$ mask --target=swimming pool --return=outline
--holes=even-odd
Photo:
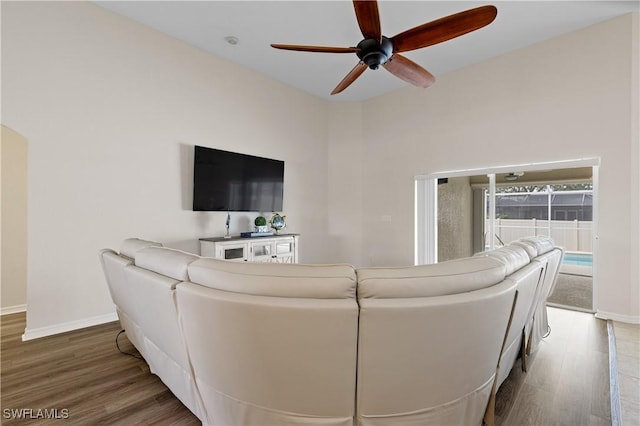
[[[559,272],[567,274],[585,276],[593,276],[593,257],[592,253],[578,252],[565,252],[565,254]]]
[[[593,263],[593,258],[592,253],[577,253],[567,252],[564,256],[562,264],[567,265],[572,265],[577,266],[592,267]]]

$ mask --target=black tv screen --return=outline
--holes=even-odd
[[[282,211],[283,193],[284,161],[265,158],[215,149],[195,145],[194,159],[193,211],[252,211],[263,212]]]

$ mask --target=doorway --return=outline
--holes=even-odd
[[[510,183],[497,184],[495,196],[495,231],[496,246],[505,245],[520,238],[530,236],[550,236],[557,245],[564,248],[565,255],[556,284],[547,301],[552,306],[593,313],[593,187],[589,168],[568,171],[575,177],[571,181],[558,182],[556,173],[553,178],[528,184],[524,175],[517,179],[510,175]],[[488,208],[484,208],[484,222],[489,221]],[[485,233],[485,247],[488,247],[486,239],[491,237]],[[491,202],[486,193],[486,206]]]
[[[416,177],[415,264],[425,264],[465,257],[487,250],[497,248],[525,236],[538,235],[551,236],[556,244],[566,249],[566,254],[556,286],[549,299],[549,303],[555,306],[594,313],[597,303],[595,257],[597,253],[597,189],[598,159],[581,160],[437,173]]]
[[[1,258],[1,272],[0,315],[26,311],[27,295],[27,164],[28,148],[27,141],[23,136],[2,124],[0,143],[0,164],[1,232],[0,251],[4,247]]]

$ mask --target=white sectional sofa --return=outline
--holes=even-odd
[[[492,423],[493,397],[519,356],[523,360],[536,348],[548,328],[545,301],[554,284],[563,252],[546,238],[530,238],[478,256],[438,264],[397,268],[354,268],[348,265],[308,265],[237,263],[207,258],[162,247],[157,243],[135,239],[124,240],[119,254],[109,248],[99,252],[106,278],[122,326],[151,369],[205,425],[334,425],[471,424]]]
[[[157,375],[185,405],[200,419],[204,419],[204,413],[179,324],[177,308],[175,301],[177,285],[187,280],[187,265],[196,260],[197,256],[178,251],[160,248],[160,244],[134,239],[124,240],[119,254],[107,249],[101,251],[100,256],[108,285],[122,326],[128,337],[149,365],[151,372]]]

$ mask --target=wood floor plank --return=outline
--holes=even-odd
[[[505,419],[505,425],[519,425],[523,426],[544,424],[540,420],[549,401],[548,394],[543,390],[524,382],[522,387],[508,415]]]
[[[591,364],[587,371],[589,371],[592,378],[592,383],[591,396],[589,394],[591,410],[590,414],[603,419],[611,424],[611,409],[610,386],[610,379],[609,370],[604,368],[604,365],[608,365],[609,359],[608,354],[597,351],[592,354]]]
[[[608,351],[606,322],[596,319],[592,314],[549,308],[549,321],[553,332],[541,342],[538,349],[528,360],[529,368],[527,373],[520,374],[512,371],[499,390],[496,403],[497,425],[568,425],[611,424],[610,414],[608,363]]]
[[[0,316],[0,399],[2,409],[67,409],[70,417],[63,424],[92,425],[120,425],[143,424],[176,425],[199,425],[200,421],[173,395],[157,376],[150,373],[148,366],[143,360],[122,354],[116,349],[115,339],[120,328],[117,322],[106,324],[26,342],[20,341],[25,328],[25,313]],[[521,372],[519,360],[497,393],[496,402],[496,425],[610,425],[608,379],[608,356],[603,344],[606,340],[606,326],[592,315],[550,308],[551,334],[528,359],[528,373]],[[24,420],[1,418],[2,425],[49,425],[52,421],[45,419]],[[124,335],[119,338],[120,347],[127,352],[138,353]]]
[[[558,380],[558,385],[545,412],[542,418],[544,423],[565,424],[565,419],[570,419],[578,425],[584,425],[589,424],[590,420],[591,384],[592,379],[590,374],[584,374],[591,353],[584,354],[577,352],[572,353],[568,349],[568,353],[563,362],[563,365]]]
[[[65,424],[91,425],[106,424],[160,424],[197,425],[201,422],[170,392],[157,376],[151,374],[146,363],[142,360],[119,353],[115,345],[115,338],[120,328],[118,323],[111,323],[26,342],[20,341],[25,328],[25,314],[4,315],[1,319],[1,355],[2,362],[0,388],[2,409],[31,409],[35,413],[40,409],[66,409],[70,415]],[[2,425],[23,424],[50,424],[50,419],[35,419],[23,420],[2,418]],[[137,352],[123,335],[119,341],[121,348],[129,352]]]

